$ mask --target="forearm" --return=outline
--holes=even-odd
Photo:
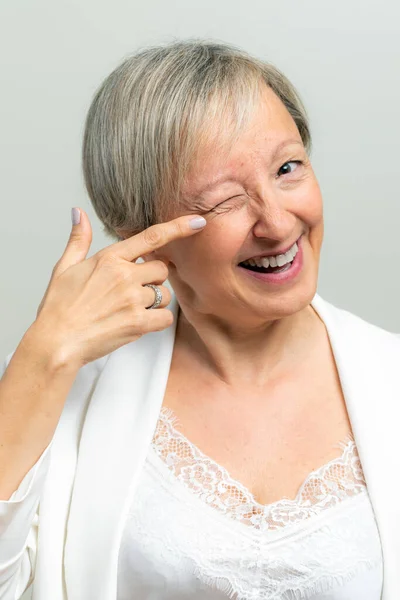
[[[25,334],[15,352],[0,382],[0,500],[8,500],[32,466],[35,464],[51,441],[59,421],[66,399],[79,369],[76,365],[60,365],[50,344],[33,325]]]

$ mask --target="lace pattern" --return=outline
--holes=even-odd
[[[174,600],[186,598],[208,598],[215,600],[309,600],[317,598],[378,600],[381,596],[383,577],[383,560],[379,532],[354,441],[351,435],[338,444],[343,454],[308,474],[294,500],[283,498],[269,505],[261,505],[241,483],[233,479],[226,470],[204,454],[178,431],[173,411],[162,408],[153,438],[152,450],[147,457],[135,499],[128,518],[119,556],[118,600],[130,600],[135,597]],[[338,510],[324,511],[321,519],[305,520],[312,515],[319,515],[325,508],[336,505]],[[199,509],[199,498],[216,511]],[[182,484],[191,492],[183,495]]]
[[[261,531],[275,530],[306,519],[336,505],[345,499],[356,495],[366,490],[366,484],[354,439],[351,435],[337,445],[343,449],[342,455],[310,473],[304,481],[293,500],[286,497],[267,505],[259,504],[248,489],[229,475],[228,471],[204,454],[176,429],[177,419],[169,408],[162,407],[153,438],[153,447],[158,455],[178,479],[209,505],[231,518]]]

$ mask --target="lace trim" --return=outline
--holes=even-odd
[[[366,483],[354,439],[350,434],[337,446],[343,449],[342,455],[310,473],[300,487],[294,499],[286,497],[267,505],[258,504],[251,492],[238,481],[232,478],[226,469],[204,454],[176,429],[178,422],[172,410],[162,406],[152,442],[154,450],[178,479],[210,506],[218,510],[233,519],[260,530],[274,530],[306,519],[336,505],[345,499],[357,495],[366,489]]]

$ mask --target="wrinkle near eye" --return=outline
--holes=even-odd
[[[228,199],[215,206],[211,211],[212,213],[216,214],[220,214],[237,210],[241,209],[247,202],[243,195],[234,197]]]
[[[190,213],[202,214],[206,214],[212,210],[212,207],[207,206],[207,207],[200,203],[196,203],[194,204],[190,203],[190,206],[188,202],[185,206],[185,209]]]
[[[215,216],[218,214],[223,214],[239,209],[247,203],[249,198],[244,194],[236,194],[236,195],[214,202],[212,206],[210,201],[207,205],[201,202],[191,203],[187,203],[186,206],[188,211],[205,216]]]

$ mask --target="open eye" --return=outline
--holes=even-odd
[[[298,166],[298,165],[302,164],[303,161],[299,160],[295,160],[293,161],[289,161],[283,164],[278,171],[277,176],[285,175],[290,174],[296,170]]]

